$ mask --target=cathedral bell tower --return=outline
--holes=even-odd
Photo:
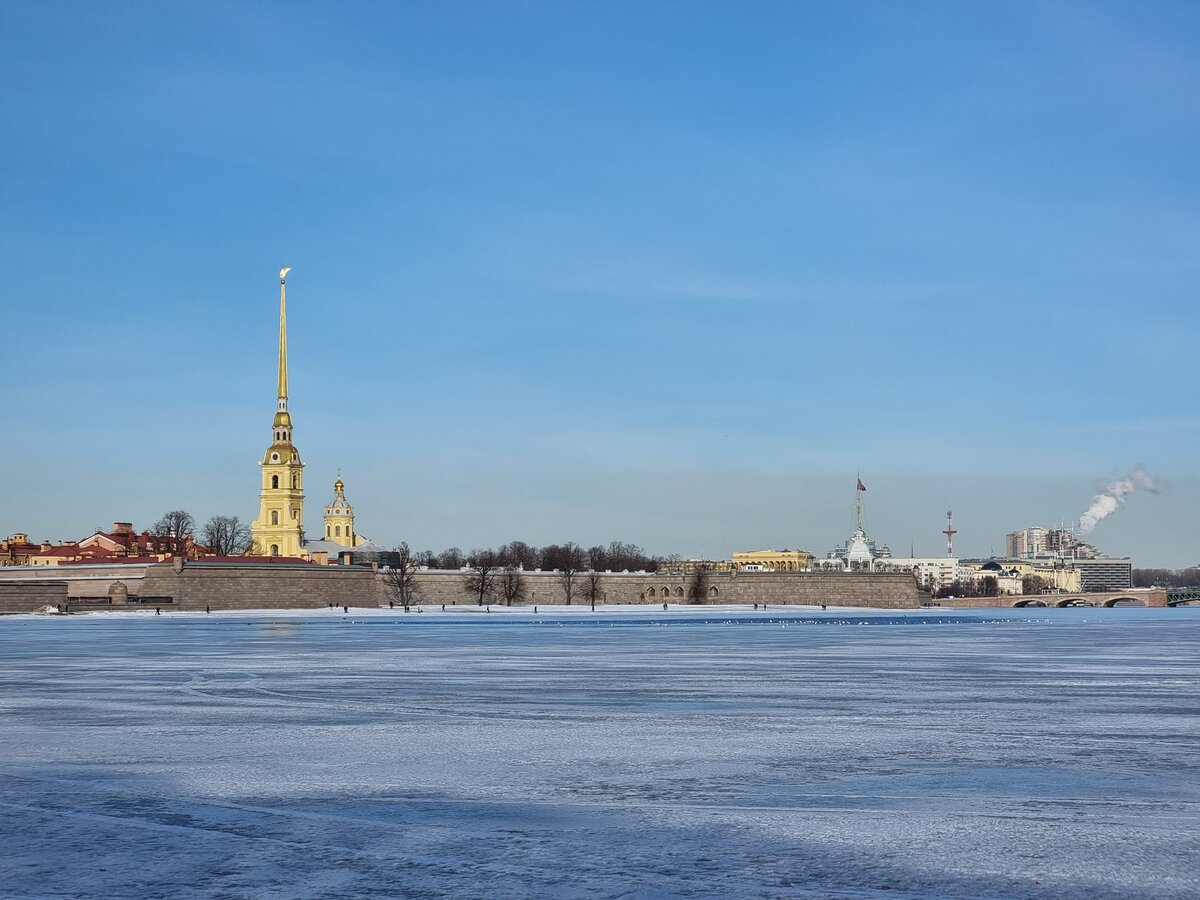
[[[252,524],[253,554],[267,556],[300,557],[304,556],[303,498],[302,461],[292,441],[292,422],[288,408],[286,316],[286,278],[290,268],[280,270],[281,285],[278,378],[278,401],[272,427],[272,441],[259,465],[261,470],[260,511]]]
[[[363,542],[354,529],[354,511],[352,505],[346,500],[343,480],[339,476],[334,485],[334,500],[324,510],[325,540],[348,547],[355,547]]]

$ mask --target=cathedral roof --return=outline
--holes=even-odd
[[[335,482],[334,486],[335,496],[333,500],[325,506],[327,514],[340,514],[353,515],[353,507],[346,499],[344,493],[344,484],[340,477]]]

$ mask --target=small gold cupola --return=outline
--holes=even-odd
[[[334,498],[324,509],[325,540],[349,547],[357,546],[361,541],[354,529],[354,509],[345,497],[344,484],[339,475],[334,484]]]

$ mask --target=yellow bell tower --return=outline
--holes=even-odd
[[[258,555],[293,557],[302,557],[304,553],[302,463],[298,452],[292,442],[292,423],[288,407],[286,318],[286,278],[290,268],[280,270],[281,285],[278,384],[278,404],[272,425],[273,439],[260,464],[261,473],[260,512],[252,524],[253,552]]]

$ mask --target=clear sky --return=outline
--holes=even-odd
[[[1078,518],[1100,484],[1142,464],[1164,490],[1136,494],[1090,536],[1102,549],[1150,566],[1200,563],[1197,287],[1200,282],[1200,6],[1194,3],[247,3],[0,4],[0,296],[6,413],[1,433],[0,532],[70,540],[119,519],[146,528],[168,508],[252,518],[274,403],[278,267],[289,264],[291,406],[306,473],[310,533],[340,467],[364,535],[423,548],[623,539],[655,552],[722,558],[737,549],[801,546],[823,554],[851,528],[856,472],[863,475],[869,532],[898,552],[944,553],[944,510],[954,508],[960,555],[1002,552],[1005,531]]]

